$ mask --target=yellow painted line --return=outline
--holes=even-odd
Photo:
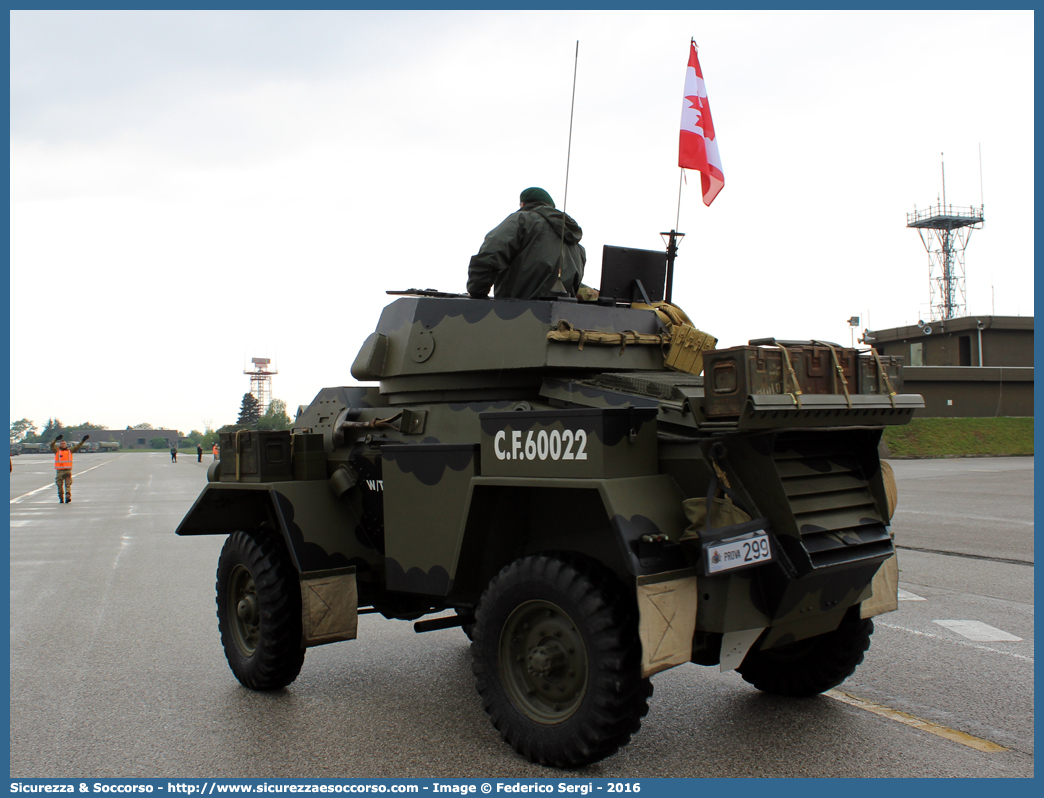
[[[1009,749],[993,742],[925,720],[895,709],[856,697],[837,690],[828,690],[824,695],[847,704],[912,727],[944,738],[986,753],[1002,752]]]

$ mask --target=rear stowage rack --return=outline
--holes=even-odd
[[[800,573],[844,565],[880,563],[893,553],[893,546],[886,524],[875,503],[866,475],[868,469],[876,466],[876,452],[866,452],[866,444],[859,445],[855,439],[860,433],[854,431],[849,434],[786,433],[776,437],[773,448],[773,459],[794,516],[801,546],[789,546],[788,554]]]
[[[737,426],[749,429],[788,426],[812,427],[857,424],[892,425],[909,423],[915,410],[925,407],[921,395],[905,394],[892,397],[876,395],[821,395],[801,396],[800,406],[792,395],[749,395]]]

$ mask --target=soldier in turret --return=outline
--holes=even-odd
[[[63,435],[59,435],[51,442],[50,447],[55,454],[56,483],[60,503],[71,503],[71,495],[73,454],[81,449],[89,438],[89,435],[84,435],[81,441],[70,447]],[[63,484],[64,486],[64,498],[63,495]]]
[[[467,289],[470,296],[478,298],[486,297],[493,286],[495,298],[535,299],[552,293],[560,274],[562,285],[569,296],[576,296],[582,285],[586,254],[579,242],[582,236],[582,229],[571,217],[556,208],[550,195],[542,188],[530,187],[520,193],[520,208],[487,234],[478,253],[472,257],[469,265]]]

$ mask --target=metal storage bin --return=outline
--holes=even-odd
[[[798,388],[803,395],[830,394],[857,393],[857,349],[831,346],[812,343],[785,346],[786,356],[782,347],[748,345],[708,351],[704,355],[705,395],[704,405],[707,416],[737,416],[742,412],[748,395],[771,395],[794,394]]]
[[[902,356],[895,356],[879,355],[878,358],[888,379],[886,383],[878,373],[878,366],[873,356],[869,354],[861,354],[859,358],[858,371],[858,393],[887,395],[889,383],[892,391],[898,394],[903,393]]]
[[[289,430],[273,431],[245,430],[237,432],[219,434],[220,458],[220,482],[264,482],[293,480],[293,470],[291,456],[291,434]]]

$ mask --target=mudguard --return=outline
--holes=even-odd
[[[267,483],[209,483],[175,531],[179,535],[229,534],[237,530],[268,529],[278,532],[285,544],[295,567],[300,573],[331,570],[354,566],[369,570],[366,563],[376,555],[358,536],[358,520],[349,506],[334,496],[326,480]]]

